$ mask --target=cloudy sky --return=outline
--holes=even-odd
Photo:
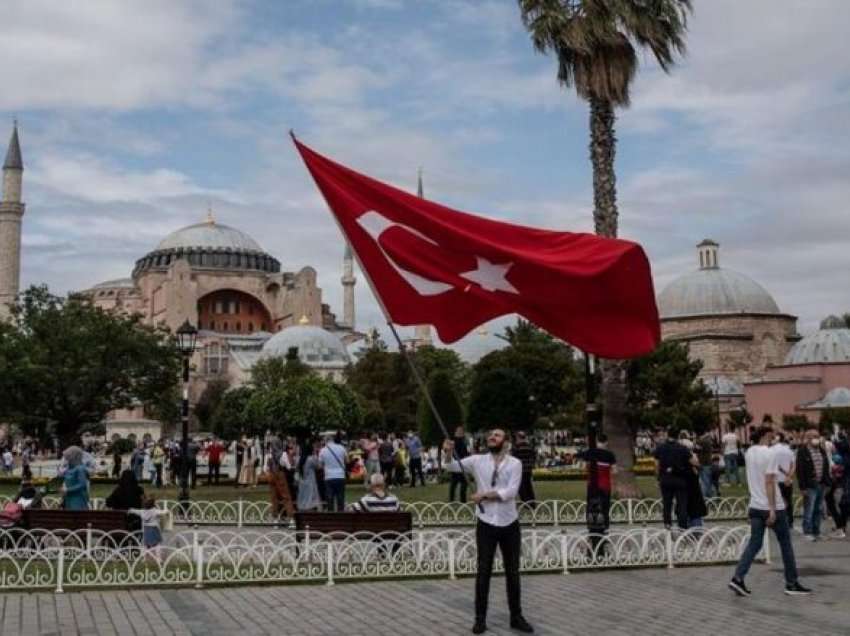
[[[418,167],[424,168],[426,195],[450,206],[533,225],[576,231],[590,230],[592,201],[585,104],[556,84],[554,61],[533,52],[513,0],[367,0],[207,1],[30,0],[4,5],[0,40],[0,132],[18,117],[26,167],[23,284],[47,282],[57,294],[129,274],[134,262],[171,231],[203,219],[209,204],[219,221],[249,232],[288,269],[316,266],[326,299],[340,312],[341,237],[285,134],[291,128],[318,150],[378,178],[413,191]],[[632,107],[618,116],[618,166],[622,236],[642,242],[650,254],[658,291],[675,276],[696,267],[695,243],[708,236],[722,243],[721,264],[749,274],[770,290],[783,310],[800,316],[800,331],[809,331],[827,313],[850,311],[850,56],[846,54],[850,20],[845,0],[696,0],[686,60],[667,77],[646,58],[634,89]],[[359,327],[382,324],[380,313],[361,277],[357,290]],[[493,345],[493,324],[488,335],[475,334],[461,343],[462,352],[473,357]]]

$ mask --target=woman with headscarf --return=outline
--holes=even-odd
[[[63,457],[68,467],[63,476],[63,507],[68,510],[89,510],[89,478],[88,473],[83,463],[83,450],[77,446],[71,446],[64,451]]]
[[[299,463],[300,484],[298,489],[297,500],[297,507],[299,511],[319,510],[322,502],[319,492],[317,476],[316,472],[319,467],[319,463],[318,456],[321,445],[317,442],[313,442],[309,447],[305,445],[305,447],[302,451],[302,459]]]
[[[133,471],[128,469],[122,472],[117,485],[110,495],[105,499],[105,504],[107,508],[115,510],[126,510],[142,508],[144,497],[144,490],[139,484]],[[140,519],[135,516],[130,516],[130,530],[141,529]]]

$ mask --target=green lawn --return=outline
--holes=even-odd
[[[213,486],[201,485],[191,492],[191,498],[197,500],[222,500],[229,501],[241,499],[251,501],[265,501],[269,499],[269,488],[263,484],[253,488],[237,488],[231,485]],[[536,496],[538,500],[555,499],[567,500],[574,499],[583,499],[585,495],[585,483],[581,481],[543,481],[535,483]],[[410,488],[406,486],[392,489],[394,493],[403,501],[448,501],[448,483],[443,484],[430,484],[423,487]],[[652,477],[638,477],[638,483],[645,497],[655,498],[660,497],[656,480]],[[177,499],[178,491],[174,486],[159,490],[146,487],[146,492],[151,493],[158,499]],[[92,497],[105,498],[113,489],[114,485],[94,484],[92,490]],[[346,489],[346,499],[353,502],[366,491],[361,485],[349,485]],[[722,496],[746,496],[746,488],[741,486],[733,487],[722,487]],[[8,484],[1,484],[0,495],[12,496],[17,492],[17,488]],[[470,493],[474,490],[470,484]]]

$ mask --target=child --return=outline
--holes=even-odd
[[[159,517],[170,515],[168,511],[156,508],[154,497],[149,497],[144,500],[143,509],[129,509],[128,512],[139,516],[142,522],[143,540],[144,547],[147,549],[153,549],[158,548],[162,541],[162,535]]]

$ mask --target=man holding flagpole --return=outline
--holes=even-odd
[[[487,453],[468,456],[460,461],[463,470],[473,475],[476,483],[476,491],[472,498],[477,510],[476,543],[478,557],[475,592],[475,622],[472,630],[476,635],[485,632],[490,583],[496,549],[500,550],[504,566],[511,628],[526,633],[533,633],[533,629],[523,616],[521,606],[520,576],[521,534],[516,501],[522,475],[522,463],[507,452],[505,429],[494,428],[487,437]]]

